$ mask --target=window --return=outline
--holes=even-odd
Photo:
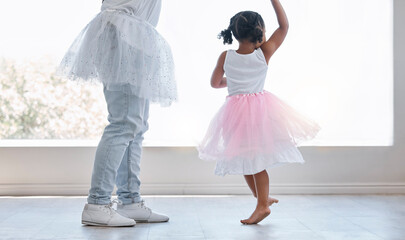
[[[385,146],[393,144],[393,17],[391,0],[298,0],[294,1],[282,1],[290,20],[290,31],[285,42],[270,62],[266,88],[303,113],[317,121],[323,127],[319,136],[307,145],[340,146]],[[77,34],[99,10],[101,1],[63,0],[18,0],[5,2],[0,10],[0,25],[4,34],[0,40],[0,139],[99,139],[106,121],[106,108],[100,86],[75,83],[53,77],[53,70]],[[214,1],[164,0],[158,29],[171,45],[175,57],[179,91],[179,102],[168,108],[152,106],[150,116],[150,129],[145,137],[145,145],[156,146],[194,146],[202,138],[211,118],[222,104],[227,94],[226,89],[210,89],[209,82],[211,73],[221,51],[238,46],[224,46],[216,37],[219,32],[228,26],[230,17],[242,10],[257,10],[264,18],[269,36],[276,27],[276,18],[270,2],[265,0],[239,1],[232,0]]]

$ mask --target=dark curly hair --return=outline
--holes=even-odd
[[[223,44],[232,44],[233,40],[232,35],[239,41],[247,40],[253,43],[262,42],[263,38],[263,33],[265,26],[263,19],[259,13],[251,11],[241,11],[231,18],[229,27],[221,32],[218,36],[219,39],[223,38]]]

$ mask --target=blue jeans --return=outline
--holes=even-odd
[[[107,104],[109,114],[108,119],[109,123],[105,129],[103,135],[97,148],[91,182],[91,187],[87,201],[91,204],[101,204],[103,205],[111,203],[111,196],[115,183],[117,186],[117,191],[118,199],[125,204],[136,203],[142,201],[139,191],[140,185],[140,162],[142,151],[143,134],[148,130],[149,101],[145,99],[117,90],[118,91],[107,90],[104,86],[104,93]]]

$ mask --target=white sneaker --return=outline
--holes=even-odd
[[[86,204],[83,210],[82,215],[82,224],[90,225],[95,226],[109,226],[114,227],[129,226],[133,226],[137,223],[132,219],[122,216],[115,211],[112,207],[112,203],[107,205]]]
[[[140,201],[142,202],[127,205],[119,204],[117,206],[117,212],[123,216],[133,219],[137,222],[157,223],[158,222],[167,222],[169,219],[169,217],[165,215],[154,212],[149,208],[145,206],[145,205],[144,201]]]

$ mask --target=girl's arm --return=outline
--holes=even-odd
[[[276,13],[277,18],[279,25],[278,29],[277,29],[267,41],[261,45],[261,48],[265,56],[267,63],[270,59],[272,55],[273,55],[283,42],[287,34],[289,26],[288,20],[285,12],[279,0],[271,0],[271,2]]]
[[[227,86],[226,77],[224,77],[224,70],[223,68],[225,60],[226,55],[226,51],[222,53],[219,58],[216,66],[213,72],[211,79],[211,86],[214,88],[223,88]]]

